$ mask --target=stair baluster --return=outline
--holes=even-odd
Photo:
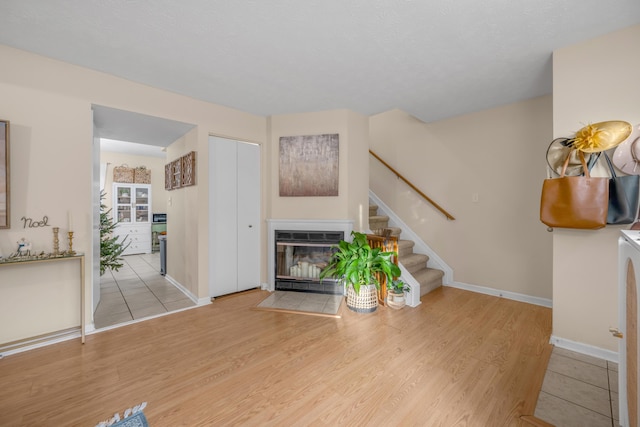
[[[394,263],[398,266],[398,240],[396,236],[390,236],[386,229],[382,229],[381,234],[367,234],[368,245],[372,248],[380,248],[381,251],[386,252],[395,252],[396,255],[392,258]],[[382,274],[377,272],[377,278],[381,287],[378,290],[378,296],[379,304],[385,305],[387,292],[387,278]]]

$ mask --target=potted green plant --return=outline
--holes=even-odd
[[[356,232],[351,232],[352,242],[341,240],[338,244],[333,246],[336,250],[332,255],[327,265],[320,273],[321,280],[327,277],[339,279],[345,284],[347,292],[347,307],[353,311],[366,313],[376,311],[378,304],[377,290],[381,287],[378,278],[378,272],[386,277],[388,283],[400,274],[400,269],[391,258],[397,254],[393,252],[384,252],[379,248],[371,248],[364,233]]]
[[[406,304],[405,292],[410,291],[410,286],[400,279],[396,279],[387,282],[387,304],[390,308],[399,309],[403,308]]]

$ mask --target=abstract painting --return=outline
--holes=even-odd
[[[279,194],[283,197],[291,197],[300,196],[305,197],[338,196],[339,170],[339,134],[323,134],[321,135],[295,136],[280,137],[279,156]]]

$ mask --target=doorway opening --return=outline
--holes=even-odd
[[[152,246],[152,235],[153,214],[166,214],[167,202],[164,186],[164,165],[166,161],[166,148],[193,129],[194,125],[97,105],[93,105],[93,198],[94,202],[93,217],[93,262],[92,285],[94,324],[96,329],[112,326],[181,309],[196,304],[180,288],[160,274],[160,255],[157,247]],[[135,241],[123,255],[122,267],[117,271],[108,270],[100,276],[100,205],[104,204],[111,218],[117,221],[117,205],[126,213],[126,206],[116,199],[114,181],[114,167],[123,165],[133,168],[143,166],[150,174],[150,182],[144,184],[148,205],[141,205],[141,211],[136,210],[135,200],[129,207],[131,213],[126,224],[122,216],[122,226],[131,226],[123,233],[131,243],[134,238],[133,229],[136,228]],[[129,194],[136,194],[137,187],[132,186]]]

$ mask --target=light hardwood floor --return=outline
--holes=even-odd
[[[252,309],[269,294],[261,290],[215,300],[213,304],[87,336],[86,345],[74,340],[0,359],[0,426],[90,426],[131,406],[147,401],[145,412],[151,426],[225,426],[229,425],[290,426],[508,426],[522,425],[521,416],[532,415],[550,354],[551,309],[446,287],[423,297],[421,306],[397,311],[382,307],[372,314],[356,314],[343,307],[341,319],[261,311]]]

